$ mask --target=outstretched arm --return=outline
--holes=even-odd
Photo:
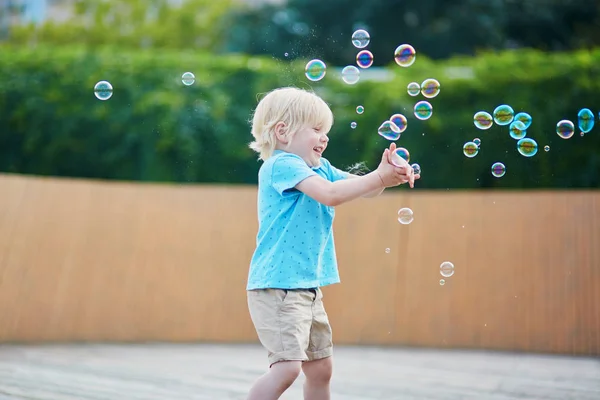
[[[366,198],[371,198],[379,196],[385,189],[385,187],[382,187],[375,190],[365,194],[361,197]],[[355,174],[348,174],[348,179],[351,179],[360,178],[360,176]]]

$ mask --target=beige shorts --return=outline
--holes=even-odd
[[[320,288],[314,289],[261,289],[248,291],[248,304],[251,318],[256,330],[261,344],[267,349],[270,366],[277,362],[294,360],[309,361],[330,357],[333,353],[332,332],[322,301],[323,296]]]

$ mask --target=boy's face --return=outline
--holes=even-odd
[[[320,164],[320,159],[327,146],[329,139],[326,131],[319,127],[305,126],[295,133],[291,141],[285,148],[286,151],[293,153],[303,158],[304,161],[311,167],[318,167]]]

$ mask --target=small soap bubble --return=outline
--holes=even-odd
[[[356,48],[360,48],[361,49],[365,47],[369,44],[370,40],[370,36],[368,32],[364,30],[360,29],[354,32],[352,36],[352,43]]]
[[[452,276],[454,273],[454,266],[452,262],[446,261],[441,263],[440,268],[440,273],[443,277],[447,278]]]
[[[407,120],[405,116],[401,114],[395,114],[391,116],[389,120],[395,124],[399,129],[401,133],[405,131],[407,127]]]
[[[289,54],[286,52],[284,54],[285,57],[288,57]]]
[[[532,122],[532,119],[531,115],[525,112],[519,112],[519,113],[515,115],[514,120],[522,122],[525,125],[525,129],[528,129]]]
[[[439,282],[440,286],[444,286],[446,282],[445,281],[444,279],[440,279]]]
[[[523,156],[527,157],[531,157],[537,154],[538,148],[538,144],[534,139],[528,138],[521,138],[517,143],[517,149],[519,153]]]
[[[514,119],[514,110],[508,105],[499,105],[493,112],[494,122],[498,125],[502,126],[510,124]]]
[[[512,138],[517,140],[520,139],[524,138],[526,135],[526,127],[524,123],[518,120],[514,120],[514,121],[510,123],[509,129],[510,135]]]
[[[369,68],[373,63],[373,55],[370,51],[366,50],[363,50],[358,53],[356,57],[357,65],[362,68]]]
[[[306,64],[305,69],[305,76],[311,81],[315,82],[323,79],[326,74],[326,64],[322,61],[318,59],[313,59]]]
[[[420,84],[416,82],[412,82],[407,85],[407,91],[410,96],[414,97],[416,96],[420,93],[421,89]]]
[[[360,71],[357,67],[351,65],[344,67],[342,70],[342,79],[345,83],[350,84],[355,84],[359,81],[360,77]]]
[[[356,108],[357,115],[358,114],[363,114],[364,112],[364,107],[362,105],[358,105]]]
[[[113,94],[113,88],[111,84],[107,81],[100,81],[95,84],[94,89],[94,94],[99,100],[103,100],[103,101],[107,100],[111,98]]]
[[[425,120],[429,119],[432,115],[433,109],[432,105],[427,101],[420,101],[415,104],[414,109],[414,116],[420,120]]]
[[[505,175],[506,169],[505,165],[501,162],[497,162],[493,164],[491,168],[491,172],[494,177],[499,178]]]
[[[477,138],[474,138],[472,142],[476,144],[478,148],[479,146],[480,148],[481,143],[481,139]]]
[[[557,135],[564,139],[568,139],[571,138],[574,134],[575,130],[573,122],[569,120],[562,120],[557,123],[556,129]]]
[[[415,163],[411,165],[412,169],[413,169],[413,173],[416,175],[420,175],[421,173],[421,168],[419,164]]]
[[[401,208],[398,212],[398,221],[402,224],[404,225],[409,224],[413,221],[414,217],[413,212],[410,208]]]
[[[182,74],[182,83],[187,86],[189,86],[195,83],[195,75],[191,72],[186,72]]]
[[[425,80],[424,80],[421,85],[421,92],[424,97],[429,98],[433,98],[437,96],[440,92],[440,83],[436,79],[430,78]]]
[[[391,250],[390,248],[386,248],[385,251],[385,252],[389,254]]]
[[[378,129],[378,134],[388,140],[393,141],[400,139],[401,133],[399,127],[391,121],[384,121]]]
[[[463,146],[463,153],[466,157],[471,158],[475,157],[478,154],[479,150],[479,146],[475,143],[471,141],[470,142],[466,142]]]
[[[550,147],[549,145],[545,145],[544,147],[544,151],[546,152],[550,151]]]
[[[585,134],[582,130],[580,133],[581,138],[582,136],[583,138]]]
[[[396,48],[394,54],[394,58],[397,64],[402,67],[408,67],[415,63],[416,57],[416,52],[413,46],[406,44],[402,44]]]
[[[594,115],[591,110],[587,108],[582,108],[578,113],[578,126],[580,130],[583,134],[590,132],[594,125],[595,124]]]
[[[354,121],[352,121],[350,125],[352,129],[355,129],[357,127],[357,123]]]
[[[477,128],[482,130],[486,130],[490,128],[493,124],[493,119],[492,115],[487,112],[483,111],[480,111],[474,114],[474,123]]]
[[[407,149],[406,149],[402,147],[398,147],[392,154],[391,159],[391,163],[396,166],[400,167],[401,166],[405,164],[399,159],[402,159],[407,162],[411,161],[410,160],[410,154]]]

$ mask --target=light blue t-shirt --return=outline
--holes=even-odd
[[[257,236],[257,246],[251,261],[248,281],[247,290],[270,288],[291,289],[315,288],[340,282],[337,264],[333,234],[334,207],[323,205],[295,188],[298,183],[311,176],[318,175],[332,182],[346,178],[348,174],[332,166],[329,161],[323,158],[319,167],[309,167],[300,156],[277,149],[272,157],[267,159],[261,167],[258,176],[258,210],[259,228]]]

